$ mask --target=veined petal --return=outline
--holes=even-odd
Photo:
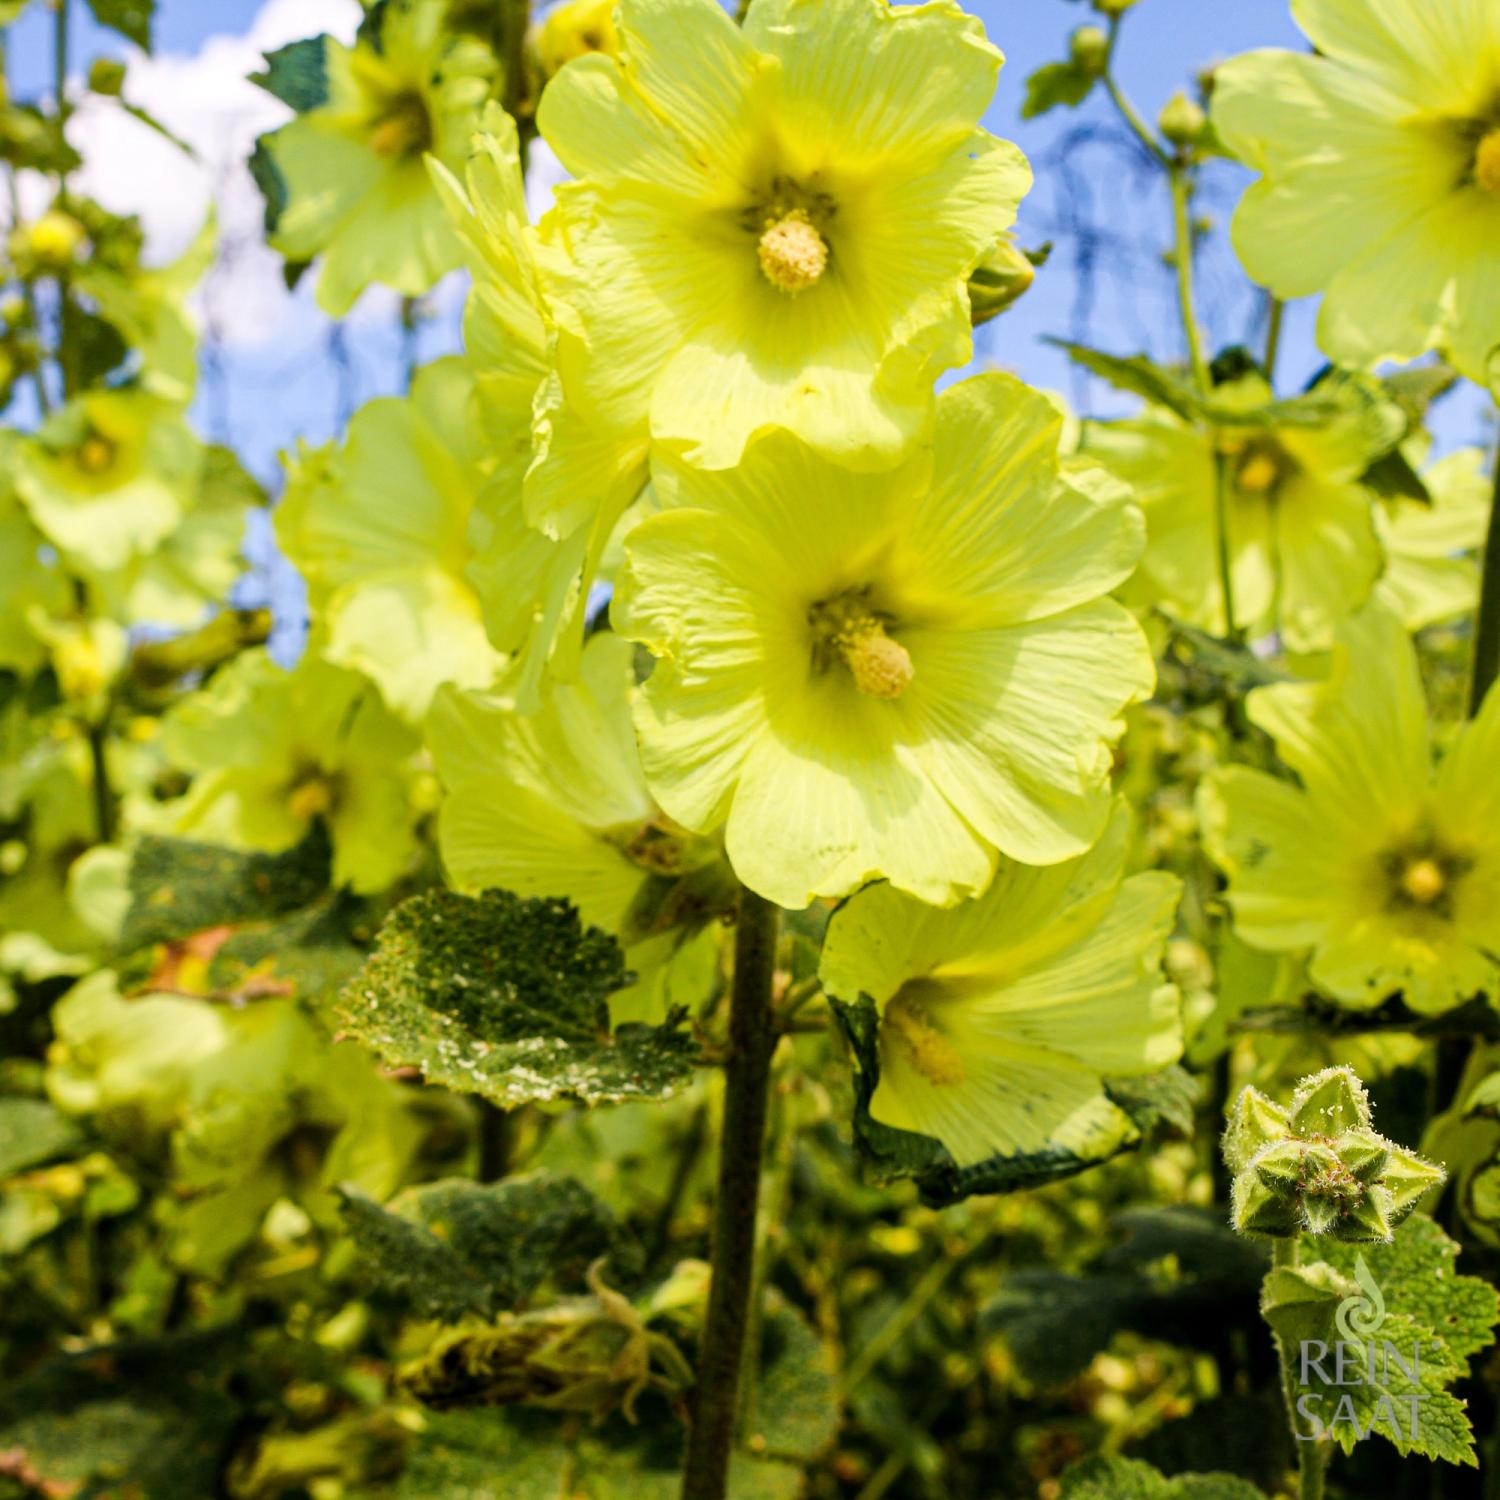
[[[1049,864],[1078,854],[1096,839],[1109,812],[1110,736],[1118,734],[1121,709],[1151,693],[1156,678],[1149,646],[1134,619],[1114,601],[1096,600],[1046,620],[1011,627],[963,632],[916,631],[908,637],[917,672],[911,692],[917,754],[933,779],[968,821],[1007,854],[1030,863]]]

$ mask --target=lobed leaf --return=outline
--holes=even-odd
[[[676,1013],[660,1026],[628,1023],[611,1032],[607,996],[630,982],[618,944],[608,933],[582,926],[575,908],[563,900],[524,899],[495,889],[474,897],[437,889],[412,898],[394,910],[380,929],[375,953],[343,992],[341,1018],[347,1030],[392,1065],[417,1068],[427,1080],[507,1106],[568,1097],[591,1103],[667,1096],[690,1080],[698,1049]]]

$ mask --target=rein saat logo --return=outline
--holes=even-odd
[[[1368,1437],[1379,1428],[1397,1441],[1415,1442],[1420,1434],[1421,1407],[1430,1397],[1422,1388],[1422,1339],[1413,1339],[1407,1346],[1378,1337],[1388,1318],[1384,1298],[1361,1254],[1356,1257],[1354,1276],[1361,1290],[1345,1298],[1336,1309],[1334,1322],[1340,1337],[1331,1343],[1310,1338],[1299,1343],[1296,1439],[1305,1442],[1335,1438],[1345,1431],[1357,1441]],[[1373,1401],[1356,1399],[1356,1391],[1378,1391]]]

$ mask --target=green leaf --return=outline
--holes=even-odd
[[[321,35],[296,41],[265,54],[266,67],[264,71],[250,75],[250,80],[301,114],[325,104],[329,97],[326,52],[327,37]]]
[[[68,1153],[82,1143],[83,1135],[77,1124],[44,1099],[0,1097],[0,1180]]]
[[[489,1318],[526,1300],[545,1282],[559,1288],[580,1281],[591,1262],[621,1247],[622,1231],[612,1212],[573,1179],[543,1174],[487,1185],[456,1178],[408,1189],[383,1207],[352,1186],[339,1189],[340,1213],[375,1285],[407,1302],[419,1316],[450,1323],[469,1316]]]
[[[832,1354],[801,1313],[772,1289],[768,1289],[762,1324],[760,1384],[755,1405],[755,1451],[799,1463],[810,1461],[832,1444],[840,1427],[840,1406],[836,1392]]]
[[[831,998],[830,1003],[855,1055],[853,1119],[855,1142],[862,1166],[873,1180],[884,1183],[908,1177],[916,1182],[924,1202],[932,1206],[947,1206],[973,1195],[1010,1193],[1072,1176],[1139,1144],[1139,1138],[1122,1140],[1114,1151],[1089,1159],[1061,1146],[1010,1156],[996,1156],[967,1167],[959,1167],[942,1141],[886,1125],[873,1118],[869,1107],[879,1081],[878,1012],[867,996],[854,1005]],[[1149,1086],[1143,1078],[1130,1081],[1139,1094],[1124,1092],[1124,1080],[1109,1081],[1106,1092],[1145,1131],[1164,1118],[1163,1109],[1179,1112],[1185,1086],[1170,1069]],[[1131,1111],[1140,1109],[1139,1120]]]
[[[1026,94],[1021,110],[1022,119],[1032,119],[1059,106],[1076,107],[1088,97],[1099,75],[1085,70],[1071,62],[1052,62],[1039,68],[1026,79]]]
[[[584,1420],[537,1410],[461,1410],[426,1416],[426,1426],[394,1491],[395,1500],[554,1500],[676,1500],[681,1488],[681,1434],[675,1423],[659,1422],[649,1429],[635,1430],[619,1419],[593,1429]]]
[[[1187,420],[1194,420],[1203,408],[1200,399],[1185,380],[1158,365],[1146,355],[1124,357],[1107,354],[1084,345],[1056,338],[1044,340],[1063,350],[1074,362],[1118,389],[1138,396],[1153,404],[1167,408]]]
[[[125,361],[130,352],[127,343],[113,324],[96,314],[74,307],[69,317],[79,355],[79,375],[83,383],[90,386],[100,384]]]
[[[1119,1458],[1094,1457],[1072,1466],[1063,1475],[1059,1500],[1265,1500],[1262,1492],[1245,1480],[1229,1474],[1216,1473],[1179,1475],[1169,1479],[1147,1463]]]
[[[281,854],[247,853],[198,842],[147,835],[137,843],[128,875],[131,904],[122,927],[121,948],[126,951],[183,938],[213,926],[271,919],[308,906],[328,889],[331,850],[320,824],[300,846]]]
[[[1192,1134],[1200,1088],[1198,1080],[1180,1066],[1175,1064],[1152,1073],[1105,1080],[1105,1091],[1111,1100],[1129,1116],[1143,1134],[1160,1129],[1186,1136]]]
[[[245,1354],[245,1329],[233,1326],[210,1332],[100,1346],[52,1360],[0,1394],[0,1452],[19,1449],[34,1472],[57,1487],[44,1493],[96,1497],[134,1495],[146,1500],[199,1500],[216,1493],[226,1446],[239,1412],[222,1388],[230,1365]]]
[[[1464,1406],[1447,1388],[1467,1374],[1471,1356],[1494,1341],[1493,1325],[1500,1317],[1500,1293],[1481,1279],[1453,1273],[1458,1248],[1432,1220],[1413,1215],[1398,1228],[1392,1243],[1357,1246],[1318,1241],[1323,1260],[1295,1268],[1277,1268],[1267,1277],[1262,1296],[1263,1315],[1276,1334],[1298,1396],[1300,1429],[1318,1436],[1320,1428],[1348,1453],[1361,1438],[1381,1434],[1404,1454],[1413,1452],[1455,1463],[1475,1464],[1474,1443]]]
[[[981,1329],[1000,1334],[1022,1374],[1037,1385],[1056,1386],[1073,1379],[1123,1330],[1190,1348],[1214,1348],[1227,1321],[1254,1317],[1267,1257],[1261,1244],[1233,1233],[1217,1214],[1182,1208],[1137,1210],[1118,1215],[1113,1224],[1129,1237],[1100,1256],[1084,1275],[1071,1275],[1042,1266],[1008,1273],[999,1292],[981,1310]]]
[[[261,136],[256,142],[247,164],[251,177],[260,191],[264,202],[264,229],[268,236],[274,234],[287,205],[288,193],[285,180],[266,143],[266,136]],[[288,281],[288,290],[294,289],[295,282]]]
[[[375,952],[343,993],[341,1018],[348,1031],[393,1065],[418,1068],[427,1080],[510,1107],[533,1101],[572,1097],[590,1103],[666,1096],[691,1079],[698,1049],[676,1012],[662,1025],[628,1024],[611,1032],[607,996],[630,981],[616,940],[600,930],[582,927],[575,909],[564,901],[529,899],[493,889],[475,897],[438,889],[407,900],[385,920]]]
[[[88,0],[89,7],[98,23],[121,34],[138,47],[149,53],[152,46],[152,25],[156,0]]]
[[[44,172],[70,173],[81,165],[82,159],[65,138],[60,124],[32,105],[0,106],[0,158],[19,168],[28,168]]]
[[[1392,448],[1368,467],[1360,477],[1359,483],[1386,499],[1411,499],[1430,506],[1432,497],[1423,479],[1399,448]]]
[[[174,132],[147,110],[139,106],[120,100],[120,105],[126,113],[161,136],[190,158],[197,159],[197,152],[188,142]]]

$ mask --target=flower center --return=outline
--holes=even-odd
[[[1292,469],[1292,462],[1281,447],[1269,439],[1252,439],[1241,446],[1234,458],[1234,478],[1236,487],[1241,494],[1258,499],[1268,496],[1280,486]]]
[[[914,666],[906,648],[886,633],[891,618],[875,611],[869,606],[867,590],[851,591],[813,605],[807,614],[814,638],[814,665],[825,670],[835,657],[842,661],[862,694],[887,701],[900,697],[914,677]]]
[[[933,1025],[926,1010],[917,1002],[898,992],[885,1006],[882,1013],[881,1033],[886,1042],[899,1043],[912,1065],[929,1081],[940,1086],[961,1084],[967,1074],[962,1057],[952,1041]]]
[[[800,292],[815,284],[826,270],[829,253],[826,243],[803,209],[792,209],[777,217],[768,218],[759,240],[758,253],[762,271],[768,280],[781,291],[792,294]]]
[[[1423,906],[1431,906],[1440,899],[1447,887],[1447,879],[1440,864],[1431,857],[1422,857],[1408,862],[1400,875],[1399,883],[1402,891],[1411,901]]]
[[[1389,905],[1394,909],[1410,912],[1420,911],[1442,918],[1450,917],[1454,888],[1473,864],[1469,858],[1437,843],[1429,837],[1423,837],[1387,853],[1382,860],[1387,886]]]
[[[117,449],[113,442],[97,433],[90,433],[76,449],[76,462],[79,469],[88,475],[99,475],[108,471],[115,461]]]
[[[432,144],[431,122],[426,104],[418,92],[410,91],[393,96],[383,114],[375,121],[369,137],[369,145],[377,155],[388,158],[408,157],[425,152]]]
[[[1475,180],[1480,188],[1492,195],[1500,198],[1500,125],[1490,129],[1480,140],[1476,149],[1473,166]]]
[[[332,779],[319,772],[313,772],[298,779],[291,788],[288,798],[287,808],[294,818],[302,822],[310,822],[316,817],[331,813],[337,800],[337,789]]]

